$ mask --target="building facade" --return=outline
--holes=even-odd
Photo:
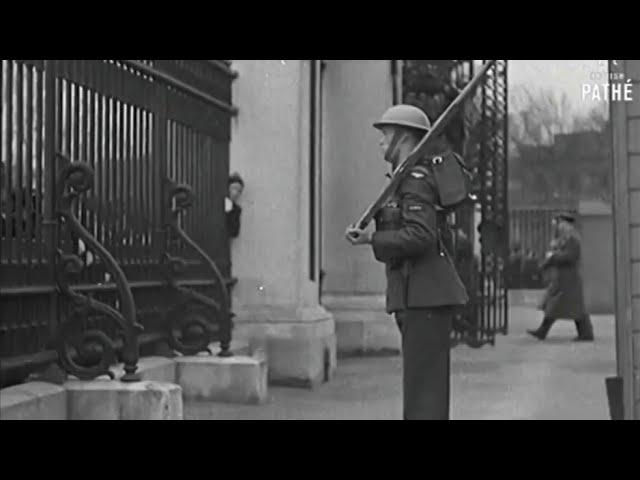
[[[375,260],[369,247],[354,248],[343,238],[346,227],[354,222],[384,186],[389,167],[384,161],[379,148],[379,133],[371,126],[387,108],[400,101],[406,88],[406,101],[421,105],[435,120],[443,106],[430,104],[428,92],[409,99],[409,92],[438,90],[438,85],[414,85],[410,83],[425,77],[407,75],[415,64],[394,60],[240,60],[232,63],[238,73],[233,92],[234,103],[239,109],[232,131],[230,167],[246,179],[241,235],[234,242],[232,253],[234,276],[238,278],[233,301],[236,318],[236,337],[247,337],[266,344],[272,378],[313,384],[330,377],[338,354],[400,352],[400,336],[394,321],[385,311],[385,267]],[[486,172],[485,183],[498,192],[490,197],[504,200],[507,186],[493,180],[501,177],[505,170]],[[494,212],[500,217],[503,208],[493,204],[486,210],[487,220]],[[479,236],[470,237],[475,255],[481,256]],[[461,82],[474,72],[470,63],[458,78]],[[477,212],[467,223],[479,226],[481,212]],[[492,83],[504,85],[506,77],[501,76]],[[504,122],[496,123],[502,139]],[[491,168],[502,167],[500,161],[493,160]],[[447,72],[451,65],[440,66]]]
[[[338,349],[345,353],[373,349],[399,349],[399,337],[395,325],[384,311],[385,270],[373,257],[369,248],[352,248],[344,238],[344,232],[384,185],[386,168],[379,151],[377,133],[371,125],[393,102],[394,82],[392,62],[388,60],[313,61],[309,60],[239,60],[232,63],[239,76],[234,85],[234,102],[240,110],[233,127],[231,147],[231,169],[240,172],[246,183],[241,234],[232,247],[233,270],[238,282],[234,289],[233,302],[236,318],[235,337],[265,343],[272,380],[314,384],[331,377]]]
[[[619,101],[611,103],[611,117],[613,137],[613,148],[615,244],[617,350],[618,375],[623,378],[624,415],[626,419],[640,419],[640,60],[620,60],[611,62],[610,69],[613,73],[622,74],[625,82],[630,81],[633,87],[632,101],[628,102]]]

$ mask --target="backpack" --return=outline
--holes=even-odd
[[[473,174],[470,169],[466,166],[462,157],[454,152],[450,152],[442,155],[437,155],[426,159],[421,163],[429,169],[433,176],[436,186],[438,196],[437,205],[445,213],[452,213],[461,206],[473,200],[472,194],[473,182]]]

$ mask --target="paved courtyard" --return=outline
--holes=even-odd
[[[451,416],[453,420],[516,419],[609,419],[604,377],[615,375],[615,329],[613,316],[593,316],[596,339],[595,343],[572,343],[576,328],[572,322],[557,321],[546,342],[540,342],[526,334],[524,330],[538,325],[540,313],[528,307],[513,307],[510,313],[510,335],[498,337],[495,347],[487,346],[479,350],[458,345],[452,352],[452,395]],[[399,357],[370,357],[339,359],[337,373],[332,381],[313,390],[270,387],[270,400],[266,405],[246,406],[208,403],[192,403],[185,405],[185,419],[192,419],[397,419],[401,419],[401,362]]]

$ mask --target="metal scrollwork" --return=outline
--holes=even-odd
[[[230,349],[233,314],[230,310],[229,294],[225,280],[215,263],[186,233],[180,226],[179,221],[180,215],[192,205],[195,197],[191,187],[183,184],[178,185],[167,179],[167,227],[192,250],[196,252],[211,273],[220,292],[220,302],[195,290],[178,285],[176,279],[184,270],[187,264],[184,259],[165,253],[163,258],[169,285],[176,291],[180,293],[183,301],[170,310],[168,314],[169,342],[172,348],[185,355],[192,355],[205,351],[211,353],[208,346],[212,341],[220,341],[220,357],[229,357],[233,355]]]
[[[68,300],[71,306],[69,317],[61,327],[58,346],[59,363],[67,372],[85,381],[103,375],[115,378],[108,368],[116,361],[116,344],[102,331],[95,329],[79,332],[71,328],[78,321],[86,318],[92,313],[100,314],[114,321],[119,328],[123,343],[121,355],[125,373],[121,380],[126,382],[139,381],[139,377],[136,373],[139,356],[137,336],[143,327],[136,322],[136,311],[133,296],[124,273],[110,253],[87,231],[75,216],[72,208],[74,200],[81,194],[86,192],[93,187],[94,174],[92,169],[88,164],[80,162],[72,162],[63,155],[57,154],[62,167],[58,177],[56,187],[57,213],[67,227],[84,242],[88,250],[100,258],[116,284],[120,298],[121,312],[109,305],[73,291],[69,282],[81,273],[85,265],[79,256],[58,251],[57,280],[59,290]]]

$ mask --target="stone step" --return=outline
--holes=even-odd
[[[235,339],[231,345],[232,357],[217,357],[220,350],[219,344],[210,344],[212,355],[205,352],[191,357],[178,355],[173,358],[154,356],[140,358],[137,371],[141,381],[128,383],[120,381],[124,374],[124,365],[121,363],[110,368],[115,377],[113,381],[106,374],[91,381],[82,381],[71,375],[59,385],[38,380],[0,390],[1,419],[182,419],[183,390],[178,379],[188,387],[185,398],[225,402],[257,404],[267,400],[267,364],[264,354],[260,351],[252,352],[248,342]]]

